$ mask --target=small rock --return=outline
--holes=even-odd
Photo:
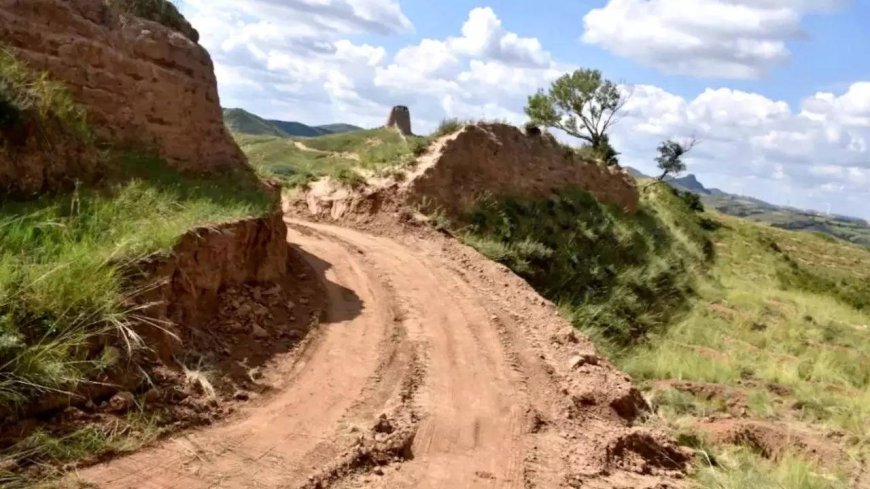
[[[234,393],[233,397],[235,400],[242,401],[248,401],[250,398],[250,393],[246,391],[242,390],[239,390]]]
[[[569,361],[569,368],[574,369],[578,368],[584,365],[598,365],[598,359],[596,356],[589,354],[574,355]]]
[[[373,430],[378,433],[384,433],[388,434],[392,433],[395,429],[385,414],[381,414],[378,421],[374,427]]]
[[[160,390],[156,388],[151,388],[144,394],[143,399],[148,403],[154,403],[160,400],[162,396]]]
[[[259,325],[255,323],[252,328],[252,333],[255,338],[262,339],[268,338],[271,336],[268,331]]]
[[[379,476],[383,476],[384,475],[384,471],[379,467],[376,467],[373,471],[374,474]]]
[[[306,305],[310,302],[308,298],[304,297],[303,297],[299,299],[299,302],[304,305]]]
[[[568,364],[570,369],[575,369],[582,365],[583,365],[583,357],[579,356],[580,355],[575,355],[570,359]]]
[[[572,343],[577,343],[578,341],[575,331],[573,327],[567,327],[560,331],[558,335],[560,340],[565,344]]]
[[[112,412],[119,413],[129,411],[135,404],[135,398],[131,392],[123,391],[114,395],[108,402],[108,409]]]

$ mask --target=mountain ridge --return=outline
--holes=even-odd
[[[704,205],[725,214],[743,218],[784,229],[821,233],[859,245],[870,246],[870,223],[863,219],[851,216],[824,213],[817,211],[801,209],[773,204],[753,197],[733,194],[714,188],[707,188],[693,173],[680,177],[666,177],[664,181],[677,190],[699,195]],[[626,171],[636,178],[652,178],[633,168],[627,166]]]
[[[354,125],[343,123],[334,123],[317,126],[312,126],[296,121],[285,121],[274,119],[265,119],[244,109],[238,108],[222,108],[224,123],[231,132],[253,135],[261,135],[281,137],[314,137],[362,130],[363,128]]]

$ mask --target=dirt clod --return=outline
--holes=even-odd
[[[108,408],[111,412],[118,413],[122,413],[132,409],[135,405],[135,398],[133,394],[125,390],[114,395],[108,402]]]

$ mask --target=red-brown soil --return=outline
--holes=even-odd
[[[166,440],[141,452],[80,471],[74,479],[107,488],[426,487],[518,487],[650,488],[679,487],[690,456],[661,435],[632,425],[647,406],[627,377],[598,355],[587,339],[574,333],[552,305],[506,268],[490,261],[454,240],[419,227],[381,229],[388,237],[330,225],[292,220],[290,238],[325,289],[326,313],[296,355],[275,356],[262,367],[263,382],[271,385],[224,422]],[[232,317],[225,327],[235,328]]]

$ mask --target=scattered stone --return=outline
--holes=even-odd
[[[598,358],[594,355],[588,354],[574,355],[569,361],[569,368],[573,370],[585,365],[598,365]]]
[[[252,327],[252,333],[255,338],[261,339],[265,339],[271,337],[270,333],[258,324],[254,323]]]
[[[374,431],[378,433],[384,433],[388,434],[392,433],[395,429],[391,422],[390,422],[385,414],[381,414],[376,424],[373,428]]]
[[[242,401],[246,401],[250,400],[250,393],[244,390],[239,390],[234,393],[233,397],[235,400]]]
[[[379,476],[383,476],[384,475],[384,471],[379,467],[376,467],[373,471],[374,474]]]
[[[551,341],[555,343],[564,345],[577,343],[578,339],[576,335],[573,327],[566,327],[555,334],[551,336]]]
[[[108,409],[112,412],[119,413],[126,412],[135,406],[135,397],[130,391],[122,391],[114,395],[108,402]]]

